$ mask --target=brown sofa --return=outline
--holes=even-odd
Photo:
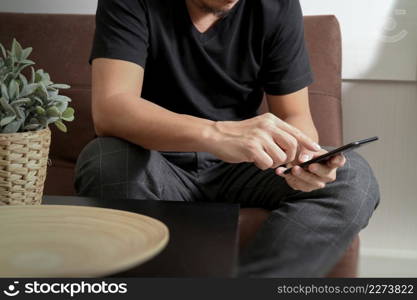
[[[37,62],[37,67],[47,70],[55,82],[71,84],[72,88],[65,93],[74,100],[72,104],[76,111],[76,121],[69,125],[69,134],[64,134],[52,128],[53,135],[50,156],[52,163],[49,167],[44,194],[55,195],[74,195],[73,174],[74,165],[78,155],[84,146],[95,137],[91,115],[90,100],[91,88],[90,67],[87,62],[92,42],[94,30],[94,16],[87,15],[26,14],[0,13],[0,42],[8,46],[14,36],[25,46],[31,46],[35,49],[31,58]],[[310,101],[313,117],[320,134],[320,144],[325,145],[339,146],[342,142],[341,103],[341,39],[339,26],[335,16],[312,16],[305,17],[306,37],[316,82],[310,87]],[[240,229],[240,244],[242,248],[249,242],[268,215],[267,211],[260,209],[242,209],[239,223]],[[344,256],[328,276],[333,277],[355,277],[357,271],[359,239],[356,238]],[[262,109],[266,110],[265,104]]]

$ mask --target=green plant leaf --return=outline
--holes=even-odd
[[[3,45],[0,43],[0,50],[2,55],[4,59],[7,57],[7,53]]]
[[[26,97],[31,95],[36,91],[39,86],[40,85],[36,83],[32,83],[27,85],[25,85],[20,94],[21,97]]]
[[[14,55],[9,51],[7,51],[8,54],[6,60],[6,65],[10,66],[8,67],[13,67],[16,61],[16,59]]]
[[[13,108],[3,96],[1,99],[0,97],[0,104],[2,108],[3,108],[5,112],[15,114],[15,112]]]
[[[62,112],[66,111],[66,110],[68,107],[68,102],[55,102],[57,101],[53,102],[56,107],[57,107],[60,112]]]
[[[69,117],[61,117],[62,120],[69,122],[71,122],[75,120],[75,117],[73,116]]]
[[[46,112],[49,117],[59,117],[61,116],[61,112],[59,111],[57,107],[53,106],[49,108],[48,108]]]
[[[0,122],[0,126],[2,127],[7,125],[16,119],[16,115],[12,115],[14,116],[10,116],[3,118]]]
[[[36,71],[35,74],[35,82],[37,82],[37,83],[42,81],[43,77],[43,71],[44,70],[40,69]]]
[[[9,97],[8,90],[5,84],[3,83],[2,83],[0,88],[1,90],[1,94],[2,98],[3,98],[7,101],[9,101]]]
[[[50,88],[50,87],[51,86],[47,87],[49,97],[53,102],[53,98],[59,95],[59,91],[55,89]]]
[[[30,66],[28,65],[33,65],[36,63],[34,61],[25,59],[21,61],[20,60],[20,64],[24,64]]]
[[[12,72],[8,72],[10,73],[7,73],[4,77],[2,81],[6,86],[9,81],[10,83],[10,80],[14,78],[14,73]]]
[[[61,121],[57,121],[53,124],[55,124],[57,128],[63,132],[65,132],[66,134],[67,130],[67,126]]]
[[[30,83],[32,84],[35,83],[36,74],[34,69],[35,68],[31,67],[31,79]]]
[[[42,115],[46,115],[46,113],[45,109],[40,106],[36,106],[36,110],[37,114]]]
[[[71,107],[68,107],[62,114],[62,118],[69,118],[74,117],[75,110]]]
[[[22,74],[19,74],[19,78],[21,82],[22,86],[22,89],[21,89],[23,92],[23,88],[28,85],[28,82],[26,76]]]
[[[22,51],[20,59],[22,60],[26,60],[30,55],[32,53],[33,49],[34,48],[30,47],[28,48],[27,48],[23,50]]]
[[[41,105],[43,105],[44,104],[42,100],[38,97],[37,96],[33,96],[32,99],[39,103]]]
[[[36,71],[35,78],[35,82],[40,82],[44,83],[45,87],[53,83],[51,82],[50,78],[50,75],[42,69],[40,69]]]
[[[29,98],[22,98],[18,99],[10,103],[12,106],[16,106],[29,104],[33,101]]]
[[[13,39],[12,48],[12,52],[16,58],[16,59],[20,59],[22,54],[22,49],[23,51],[22,47],[19,42],[15,39]]]
[[[25,126],[24,129],[26,131],[35,131],[41,129],[43,126],[40,124],[29,124]]]
[[[64,84],[53,84],[49,87],[59,89],[67,89],[71,88],[71,86]]]
[[[74,121],[75,118],[74,115],[75,112],[73,108],[69,107],[63,112],[65,113],[62,113],[61,119],[65,121],[70,122]]]
[[[48,73],[44,71],[43,72],[43,80],[46,81],[51,82],[51,79],[49,73]]]
[[[49,97],[49,95],[43,82],[39,82],[38,85],[38,89],[37,87],[36,92],[41,99],[47,100]]]
[[[16,120],[10,123],[3,129],[3,133],[14,133],[18,132],[20,127],[21,127],[22,123],[20,120]]]
[[[57,121],[61,120],[60,119],[59,117],[50,117],[46,119],[46,122],[47,124],[54,123]]]
[[[12,108],[17,116],[18,118],[19,119],[24,121],[26,117],[25,115],[25,111],[21,108],[17,106],[12,106]]]
[[[67,103],[72,101],[71,98],[68,97],[63,95],[58,95],[52,98],[53,101],[63,102],[67,102]]]
[[[12,79],[9,84],[9,90],[8,88],[9,94],[9,101],[11,101],[16,98],[19,97],[19,86],[16,80]]]
[[[16,74],[20,73],[26,68],[30,66],[32,64],[24,64],[20,65],[20,67],[16,70]]]

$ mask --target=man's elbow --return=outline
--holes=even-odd
[[[109,134],[103,129],[95,124],[94,123],[94,128],[96,136],[100,137],[109,136]]]
[[[110,131],[109,120],[107,117],[107,122],[104,117],[106,114],[103,110],[103,108],[98,108],[94,106],[93,106],[92,110],[92,114],[93,124],[96,135],[100,137],[103,136],[107,136],[111,135]]]
[[[96,122],[94,122],[94,126],[95,134],[99,137],[108,136],[110,135],[106,129],[100,124]]]

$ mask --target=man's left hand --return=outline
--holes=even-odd
[[[289,186],[295,190],[298,190],[308,192],[323,188],[329,183],[336,181],[336,173],[338,168],[343,167],[346,162],[346,158],[341,154],[333,157],[325,163],[315,163],[310,165],[305,169],[295,165],[299,163],[288,164],[288,167],[294,166],[290,174],[282,174],[288,168],[282,167],[276,168],[276,174],[286,179]],[[300,156],[299,162],[304,162],[328,152],[325,150],[321,150],[314,153],[303,152]]]

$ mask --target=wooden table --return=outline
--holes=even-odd
[[[233,277],[236,273],[238,254],[238,220],[239,204],[191,202],[161,201],[117,199],[112,201],[92,198],[53,196],[44,196],[43,204],[50,205],[75,205],[99,207],[123,210],[143,214],[159,220],[166,224],[170,232],[170,240],[167,247],[156,257],[142,265],[120,274],[113,274],[117,277]]]

